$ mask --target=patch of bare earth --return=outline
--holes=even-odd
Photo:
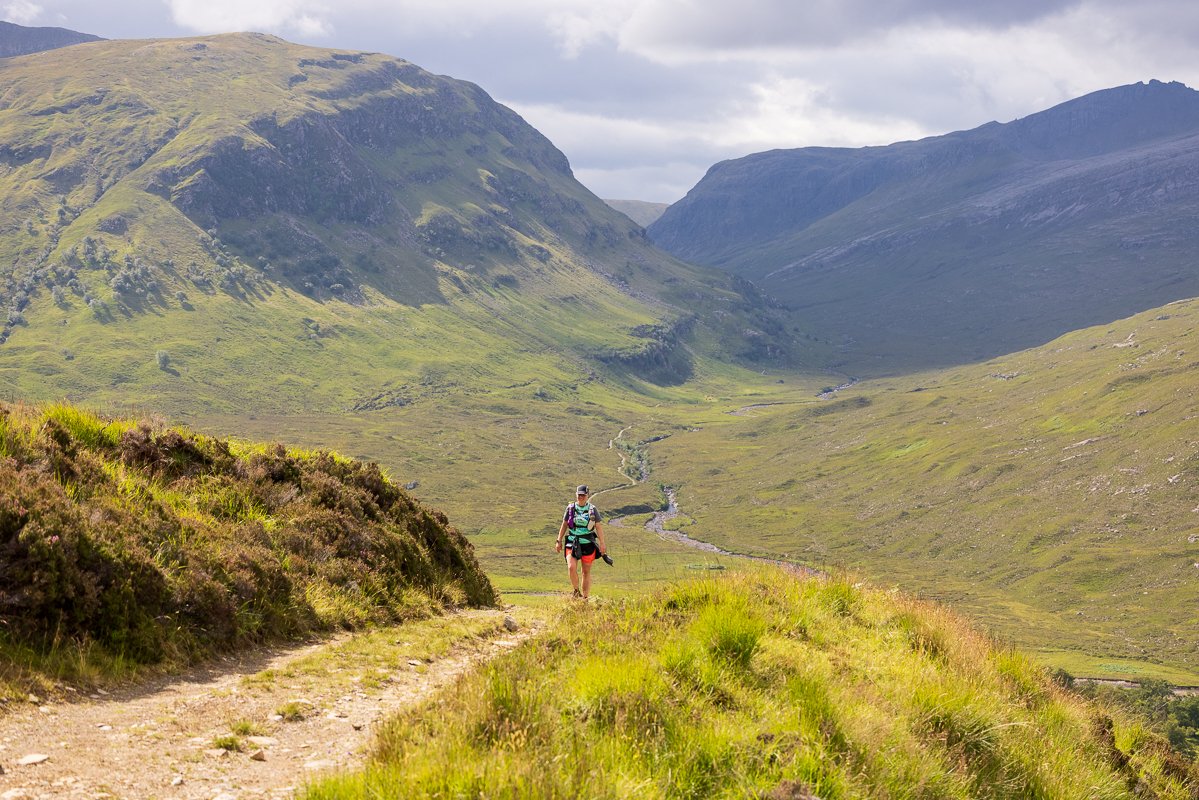
[[[219,661],[182,675],[108,694],[83,697],[74,702],[24,707],[0,718],[0,799],[11,800],[46,798],[173,798],[203,800],[288,796],[313,777],[324,772],[359,767],[364,763],[374,727],[395,711],[419,703],[479,663],[513,647],[536,631],[536,626],[505,626],[503,611],[465,611],[447,619],[475,624],[474,634],[458,636],[439,657],[405,658],[406,625],[364,635],[390,637],[395,650],[388,659],[364,658],[348,635],[306,646],[266,649]],[[235,737],[239,750],[223,750],[216,744],[223,736],[227,745],[237,723],[255,730]],[[303,719],[287,722],[276,713],[285,706],[302,713]]]

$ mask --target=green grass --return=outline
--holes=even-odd
[[[276,714],[285,722],[298,722],[304,720],[307,715],[311,712],[311,708],[307,704],[297,701],[288,701],[281,706],[276,710]]]
[[[944,609],[862,586],[851,579],[797,580],[776,570],[757,570],[734,577],[676,583],[638,599],[580,607],[547,634],[482,668],[436,700],[436,715],[425,706],[400,715],[380,731],[371,764],[364,771],[320,780],[305,790],[306,799],[399,796],[454,797],[802,797],[806,791],[822,798],[1133,798],[1136,783],[1164,798],[1188,798],[1199,776],[1136,718],[1063,689],[1027,658],[980,635]]]
[[[213,738],[212,744],[213,748],[217,748],[233,752],[240,752],[242,749],[242,742],[238,735],[230,734],[223,734]]]
[[[249,720],[242,719],[234,721],[230,726],[232,734],[238,737],[261,736],[266,735],[266,728],[260,724]]]

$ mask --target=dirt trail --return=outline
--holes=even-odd
[[[84,697],[75,702],[20,709],[0,719],[0,799],[45,798],[173,798],[207,800],[286,796],[320,773],[363,765],[375,726],[398,709],[416,704],[478,663],[491,658],[537,632],[535,627],[521,626],[513,633],[503,628],[504,612],[489,610],[453,614],[448,620],[476,624],[481,635],[461,635],[443,656],[429,660],[404,658],[406,625],[362,635],[391,638],[386,642],[395,648],[386,673],[381,672],[378,659],[363,658],[348,635],[308,646],[262,650],[218,662],[191,672],[102,696]],[[241,719],[257,724],[261,737],[242,736],[242,753],[217,749],[214,740]],[[276,709],[295,701],[305,711],[302,721],[288,722],[277,717]],[[301,661],[312,664],[316,656],[318,668],[288,669]],[[42,763],[21,765],[29,756],[49,756]]]

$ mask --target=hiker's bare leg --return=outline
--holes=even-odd
[[[566,556],[569,574],[573,589],[576,593],[579,592],[579,588],[578,562],[569,552]]]
[[[588,562],[583,562],[582,567],[583,572],[582,583],[582,595],[585,600],[589,597],[589,593],[591,578],[590,574],[591,572],[592,563]]]

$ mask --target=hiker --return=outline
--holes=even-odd
[[[567,506],[557,537],[556,552],[563,552],[565,543],[565,557],[573,590],[573,597],[589,598],[591,566],[598,556],[607,560],[607,549],[599,512],[589,501],[589,491],[587,485],[578,485],[576,495],[576,501]],[[582,577],[581,588],[578,571],[578,564],[582,563]]]

